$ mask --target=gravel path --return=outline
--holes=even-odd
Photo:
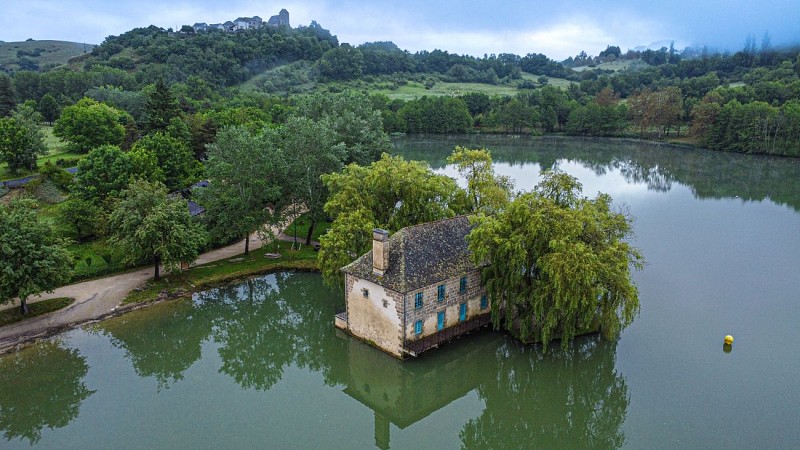
[[[115,314],[128,294],[136,288],[142,285],[153,276],[153,267],[148,267],[99,279],[81,282],[58,288],[54,292],[30,298],[29,303],[57,297],[71,297],[77,300],[71,305],[64,309],[0,327],[0,353],[8,352],[19,345],[41,337],[49,336],[72,327]],[[240,255],[244,252],[244,240],[234,244],[204,253],[197,260],[195,264],[201,264],[230,258]],[[263,243],[255,233],[250,239],[250,251],[259,249]],[[20,306],[16,303],[0,305],[1,310]],[[273,227],[273,231],[276,235],[285,227],[281,225]],[[125,308],[134,308],[138,305],[126,305]],[[286,222],[291,223],[291,216]]]

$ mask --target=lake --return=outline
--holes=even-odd
[[[634,276],[640,290],[641,313],[615,343],[592,337],[577,338],[566,352],[554,344],[544,353],[539,346],[522,346],[503,334],[490,331],[469,335],[411,361],[400,362],[333,329],[333,315],[342,295],[325,287],[318,274],[283,272],[196,294],[190,300],[169,302],[67,333],[0,359],[0,447],[5,448],[231,448],[757,448],[797,448],[800,444],[800,235],[800,161],[720,153],[630,141],[544,137],[449,136],[396,138],[396,152],[410,159],[426,159],[438,173],[457,175],[444,161],[455,145],[492,149],[497,171],[514,178],[518,190],[532,189],[544,169],[559,168],[579,178],[588,196],[605,191],[634,217],[635,243],[643,252],[648,265]],[[726,333],[736,338],[730,353],[722,348]]]

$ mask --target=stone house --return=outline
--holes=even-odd
[[[285,9],[281,9],[278,15],[271,16],[266,23],[269,26],[279,27],[284,26],[289,27],[290,25],[289,12]]]
[[[472,263],[465,238],[472,229],[467,216],[451,218],[404,228],[390,236],[386,230],[373,230],[373,249],[342,269],[345,275],[345,312],[336,315],[336,326],[398,358],[413,356],[490,323],[490,310],[486,291],[481,283],[480,268]]]

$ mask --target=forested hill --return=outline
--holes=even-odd
[[[314,63],[314,75],[324,80],[351,80],[364,76],[403,73],[431,73],[446,74],[461,81],[495,83],[504,78],[519,79],[522,71],[555,77],[581,80],[579,74],[540,54],[530,54],[524,57],[510,54],[480,58],[453,54],[440,50],[418,52],[414,54],[402,50],[390,42],[365,43],[357,47],[339,43],[335,36],[314,21],[309,27],[266,27],[230,33],[214,30],[195,33],[191,31],[175,33],[152,26],[132,30],[119,36],[110,36],[92,52],[92,57],[84,62],[84,68],[88,70],[97,65],[142,73],[139,77],[143,82],[154,82],[153,77],[176,81],[184,81],[190,76],[198,76],[217,86],[231,86],[236,85],[265,70],[298,61]]]
[[[800,156],[800,50],[749,47],[733,54],[714,54],[696,48],[635,51],[610,46],[594,57],[583,52],[560,63],[540,53],[468,56],[437,49],[410,53],[389,42],[371,42],[355,46],[341,42],[329,31],[313,21],[309,26],[256,28],[229,33],[219,30],[196,32],[188,26],[177,32],[152,26],[109,37],[90,53],[74,59],[68,65],[47,70],[16,70],[10,71],[16,103],[38,102],[49,93],[63,109],[86,96],[127,111],[138,121],[143,120],[143,93],[162,80],[172,88],[186,114],[247,104],[271,109],[262,113],[281,120],[286,109],[274,108],[275,103],[290,107],[296,95],[317,92],[338,92],[352,88],[372,95],[373,107],[382,111],[385,131],[404,133],[457,133],[468,132],[545,133],[678,139],[716,150]]]
[[[198,33],[190,32],[173,33],[154,26],[134,29],[119,36],[110,36],[92,52],[92,58],[86,61],[85,68],[90,69],[95,65],[136,72],[139,83],[152,83],[159,79],[171,81],[186,81],[190,75],[200,77],[210,84],[220,87],[236,85],[269,68],[301,60],[316,61],[328,51],[339,46],[337,37],[315,23],[310,26],[292,29],[288,27],[265,27],[230,33],[219,30],[212,30]]]

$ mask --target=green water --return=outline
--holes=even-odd
[[[521,346],[499,333],[489,332],[465,337],[403,364],[334,330],[332,318],[342,295],[324,287],[318,274],[279,273],[199,294],[190,300],[164,304],[71,332],[0,360],[0,448],[328,448],[796,448],[800,446],[800,345],[800,161],[742,156],[624,142],[559,139],[449,137],[396,140],[399,154],[430,161],[436,171],[455,175],[443,162],[454,144],[492,148],[499,171],[515,178],[519,189],[530,189],[544,168],[557,167],[579,177],[587,193],[608,192],[635,216],[636,241],[649,265],[635,276],[641,292],[642,313],[616,343],[580,338],[566,351]],[[722,339],[726,333],[736,337],[731,353],[723,352]]]

